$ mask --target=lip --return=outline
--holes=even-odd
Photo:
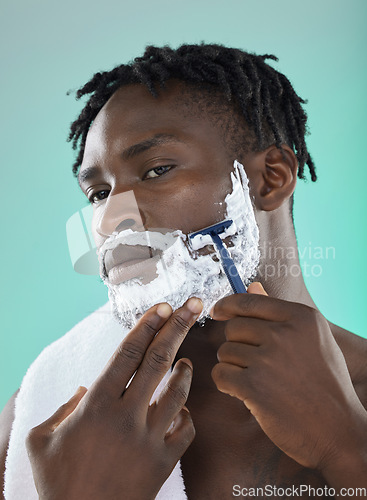
[[[109,282],[113,285],[116,285],[134,278],[141,278],[146,283],[150,282],[156,275],[156,265],[160,258],[160,254],[147,259],[143,258],[135,259],[124,262],[113,267],[109,270],[108,275]]]
[[[115,248],[107,250],[103,258],[106,274],[109,274],[110,270],[116,266],[118,266],[121,264],[125,264],[129,265],[133,263],[133,261],[144,260],[148,259],[154,256],[153,252],[151,248],[147,246],[132,246],[119,243]]]

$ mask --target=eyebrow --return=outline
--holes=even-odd
[[[163,133],[159,133],[148,139],[140,142],[129,147],[122,152],[121,157],[122,159],[127,160],[132,158],[148,150],[153,147],[171,142],[184,142],[173,135]],[[95,166],[91,166],[84,169],[80,171],[77,178],[80,187],[82,187],[82,184],[98,176],[101,171],[99,167]]]

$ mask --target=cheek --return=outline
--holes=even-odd
[[[226,208],[224,201],[226,196],[231,188],[231,184],[223,181],[223,177],[219,182],[213,178],[208,181],[195,182],[193,179],[191,182],[181,183],[178,189],[174,193],[170,193],[169,197],[162,197],[162,201],[159,204],[155,204],[154,215],[154,220],[160,223],[160,227],[164,227],[172,230],[180,229],[186,234],[193,232],[221,221],[224,219]],[[148,216],[146,220],[152,220],[153,217]]]
[[[102,245],[106,238],[102,237],[97,231],[96,229],[96,225],[95,220],[92,220],[91,231],[93,236],[94,242],[97,248],[97,249]]]

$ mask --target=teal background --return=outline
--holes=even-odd
[[[20,385],[27,367],[42,349],[107,300],[107,290],[97,277],[79,275],[74,272],[69,258],[65,230],[66,220],[86,203],[71,173],[73,153],[66,139],[69,125],[83,105],[65,94],[70,89],[78,89],[95,71],[108,69],[141,54],[146,44],[179,44],[185,42],[217,42],[259,53],[275,53],[280,59],[277,68],[288,76],[299,94],[310,101],[307,107],[311,135],[307,142],[318,168],[319,181],[315,184],[299,182],[296,193],[295,218],[300,247],[335,247],[335,258],[307,260],[309,265],[322,264],[322,276],[305,278],[311,294],[323,313],[331,320],[363,336],[367,334],[366,295],[364,287],[366,276],[365,250],[366,238],[366,130],[367,48],[366,19],[367,3],[363,0],[228,0],[224,1],[206,0],[105,1],[1,0],[0,8],[1,128],[1,320],[0,407]]]

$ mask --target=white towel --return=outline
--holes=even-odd
[[[23,380],[15,405],[15,417],[11,434],[6,464],[4,496],[6,500],[38,500],[30,465],[25,445],[25,441],[28,431],[51,416],[61,404],[65,403],[75,392],[79,385],[89,387],[99,374],[127,332],[115,320],[107,303],[80,322],[61,338],[46,348],[29,368]],[[160,500],[187,500],[180,464],[178,463],[172,473],[162,487],[156,498]],[[167,374],[158,387],[152,399],[161,391],[169,375]]]

